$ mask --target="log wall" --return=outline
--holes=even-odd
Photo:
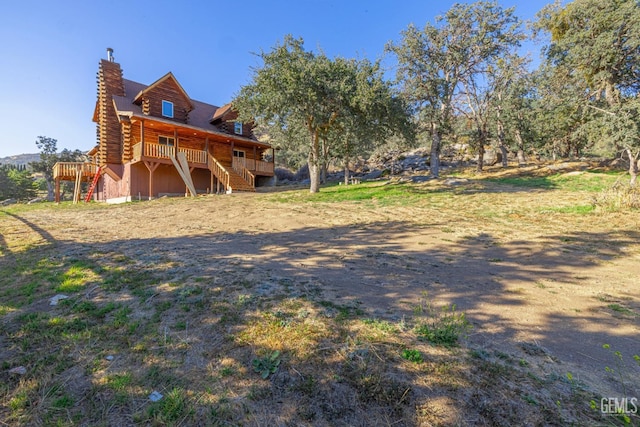
[[[222,121],[217,125],[218,129],[224,132],[229,134],[236,135],[235,130],[235,121],[237,120],[238,114],[236,110],[230,110],[221,117]],[[243,130],[241,135],[249,138],[254,139],[253,128],[253,123],[243,123]]]
[[[142,106],[144,114],[163,118],[182,123],[188,123],[189,101],[172,78],[167,78],[156,86],[151,90],[143,95],[143,102]],[[165,117],[162,114],[162,100],[168,101],[173,103],[173,118]]]

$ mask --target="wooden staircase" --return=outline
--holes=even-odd
[[[255,187],[234,170],[231,164],[225,164],[219,161],[212,156],[208,154],[208,167],[224,187],[227,193],[236,192],[255,192]]]

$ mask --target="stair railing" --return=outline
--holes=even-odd
[[[223,165],[219,163],[219,161],[212,156],[213,155],[208,154],[208,167],[221,182],[226,191],[230,189],[230,177],[228,172]]]

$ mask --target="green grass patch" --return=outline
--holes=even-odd
[[[87,284],[98,280],[99,276],[92,270],[93,266],[85,262],[75,262],[60,275],[59,283],[55,289],[58,292],[68,292],[70,293],[77,292],[84,289]]]
[[[582,172],[584,173],[570,174],[565,173],[546,176],[518,176],[491,178],[485,178],[484,181],[507,185],[520,188],[548,190],[555,189],[569,191],[576,191],[599,192],[613,185],[623,172],[609,173],[602,173]]]
[[[283,203],[294,202],[315,202],[330,203],[371,201],[383,205],[410,205],[417,200],[439,194],[438,192],[432,192],[424,189],[413,184],[403,183],[374,182],[346,186],[340,185],[323,186],[319,192],[312,194],[305,190],[301,190],[283,193],[272,196],[272,200]]]
[[[580,205],[557,207],[550,207],[540,210],[542,214],[551,212],[560,213],[574,214],[579,215],[586,215],[591,213],[595,211],[596,207],[591,204],[587,205]]]
[[[440,311],[434,310],[429,310],[429,319],[419,324],[416,328],[416,333],[418,337],[433,344],[449,348],[458,346],[460,338],[467,334],[471,327],[464,313],[457,312],[455,304],[442,307]]]

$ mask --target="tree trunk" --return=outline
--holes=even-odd
[[[322,156],[320,164],[321,166],[321,170],[320,181],[322,184],[326,183],[327,177],[328,162],[329,152],[328,145],[326,142],[325,138],[322,138],[321,147]]]
[[[487,139],[487,133],[485,128],[479,126],[479,138],[478,155],[478,159],[476,171],[480,173],[483,171],[484,161],[485,148],[485,144]]]
[[[345,138],[344,151],[345,152],[344,159],[344,184],[347,185],[349,184],[349,141],[348,134],[345,134]]]
[[[440,152],[441,138],[440,131],[438,128],[437,124],[432,124],[431,127],[432,140],[431,144],[430,165],[430,169],[431,175],[435,178],[439,178],[440,161],[439,156]]]
[[[505,138],[504,127],[502,121],[498,119],[497,126],[497,135],[499,146],[502,156],[502,165],[504,168],[508,167],[508,161],[507,156],[508,152],[505,143]]]
[[[629,159],[630,164],[629,168],[630,180],[630,185],[633,186],[636,184],[637,178],[639,171],[639,161],[638,157],[640,156],[640,152],[635,157],[633,154],[631,149],[629,147],[625,150]]]
[[[344,184],[347,185],[349,184],[349,172],[350,174],[349,167],[349,159],[348,155],[346,155],[344,161]]]
[[[308,164],[310,177],[310,193],[316,193],[319,191],[320,179],[320,167],[317,162],[312,161],[310,157]]]
[[[53,201],[54,199],[54,187],[53,182],[52,182],[48,180],[46,181],[47,187],[47,200],[49,201]]]
[[[320,179],[320,150],[317,131],[313,131],[311,135],[311,144],[309,153],[308,158],[308,163],[310,179],[310,193],[316,193],[319,191]]]
[[[520,131],[517,127],[514,133],[518,149],[517,152],[517,157],[519,166],[524,166],[526,162],[524,146],[524,142]]]
[[[478,172],[482,172],[483,171],[484,159],[484,155],[485,151],[483,142],[481,143],[478,148],[478,159],[476,171]]]

